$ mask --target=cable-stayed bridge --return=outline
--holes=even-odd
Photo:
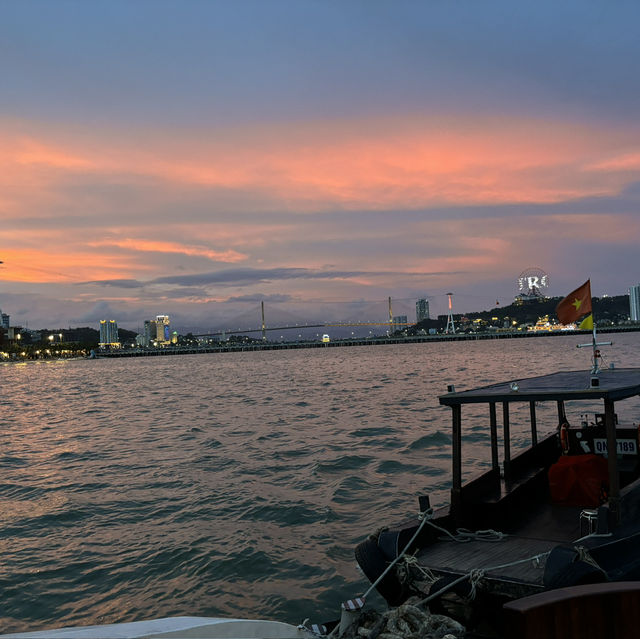
[[[276,321],[276,325],[267,325],[265,318],[264,301],[260,305],[260,325],[248,328],[219,329],[204,333],[196,333],[193,337],[204,338],[210,338],[223,337],[231,335],[249,335],[259,333],[265,339],[268,332],[300,331],[308,329],[318,329],[341,328],[345,329],[375,327],[386,327],[388,333],[408,325],[412,325],[416,322],[403,321],[399,318],[407,316],[394,317],[391,304],[391,298],[388,298],[388,319],[367,321],[357,320],[331,320],[320,322],[293,321],[293,318],[288,318],[289,322]],[[238,325],[238,321],[227,321],[227,326]],[[246,313],[242,316],[246,321]]]
[[[311,328],[340,327],[348,328],[353,327],[382,326],[392,327],[403,326],[412,325],[416,322],[326,322],[328,323],[311,324],[269,327],[248,329],[224,330],[213,332],[194,334],[194,337],[213,337],[227,335],[257,333],[273,331],[295,330]]]

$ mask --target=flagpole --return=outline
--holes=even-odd
[[[612,341],[604,342],[597,342],[596,327],[593,310],[592,309],[591,315],[593,324],[592,333],[592,342],[589,344],[578,344],[577,347],[579,348],[591,346],[593,350],[593,365],[591,371],[591,375],[597,375],[600,373],[599,360],[601,357],[599,349],[596,347],[604,345],[611,345]]]
[[[599,351],[597,347],[596,324],[595,317],[592,309],[592,313],[591,313],[593,325],[592,330],[593,359],[592,374],[596,375],[600,372],[598,361],[600,355]]]

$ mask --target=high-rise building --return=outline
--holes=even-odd
[[[143,332],[142,345],[145,347],[149,347],[156,339],[156,322],[153,320],[144,320]]]
[[[429,304],[428,300],[424,299],[419,299],[416,303],[416,322],[419,322],[425,319],[429,319]]]
[[[631,321],[640,321],[640,284],[630,287],[629,291],[630,307],[630,317]]]
[[[157,315],[155,320],[156,328],[156,339],[157,343],[165,345],[170,343],[170,320],[168,315]]]
[[[408,322],[406,315],[401,315],[399,316],[393,316],[392,331],[405,330],[407,327]]]
[[[7,329],[9,328],[10,324],[10,317],[8,314],[0,312],[0,327]]]
[[[117,348],[120,347],[117,324],[115,320],[101,320],[100,324],[99,347]]]

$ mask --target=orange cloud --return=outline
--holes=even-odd
[[[501,261],[525,259],[518,241],[530,231],[525,220],[483,220],[482,224],[447,221],[447,205],[487,205],[517,202],[551,203],[597,195],[614,195],[631,182],[640,163],[640,138],[633,131],[589,128],[558,122],[520,119],[408,118],[374,120],[296,123],[219,132],[181,131],[97,132],[91,136],[70,130],[53,132],[24,122],[19,128],[0,120],[0,238],[11,250],[2,252],[4,274],[17,281],[85,280],[153,277],[174,267],[190,270],[200,258],[234,264],[250,259],[259,264],[270,249],[281,263],[305,260],[309,265],[330,259],[319,248],[315,255],[302,254],[294,248],[297,237],[308,232],[317,244],[330,239],[336,230],[310,227],[301,230],[294,215],[276,227],[267,213],[349,210],[396,210],[443,206],[442,219],[411,227],[412,235],[422,231],[437,246],[445,237],[451,255],[428,258],[405,256],[407,271],[446,271],[481,270]],[[594,218],[581,219],[578,232],[573,215],[570,222],[546,217],[556,237],[565,232],[570,239],[596,232]],[[614,217],[607,225],[607,241],[624,241],[628,234]],[[375,262],[397,268],[398,253],[378,254]],[[38,230],[40,219],[51,227],[63,218],[58,229]],[[200,207],[190,219],[191,202]],[[30,228],[21,228],[22,220],[29,220]],[[548,232],[538,227],[539,238]]]
[[[248,256],[233,250],[219,251],[215,251],[204,247],[184,245],[178,243],[162,241],[153,241],[129,238],[120,240],[116,239],[89,242],[89,246],[102,247],[108,247],[110,246],[131,249],[135,251],[184,254],[184,255],[204,257],[214,261],[230,263],[236,263],[246,260]]]
[[[640,168],[640,152],[633,152],[606,159],[590,165],[586,169],[596,172],[601,171],[638,171]]]
[[[519,119],[440,119],[400,118],[380,121],[346,122],[322,122],[211,133],[193,132],[194,136],[173,137],[156,131],[140,133],[131,141],[119,139],[117,134],[94,139],[69,137],[56,140],[51,134],[14,138],[6,132],[1,136],[9,141],[0,148],[1,184],[7,187],[4,198],[31,188],[33,201],[38,186],[51,198],[49,188],[65,175],[128,176],[135,180],[145,177],[182,188],[217,188],[254,193],[256,210],[294,210],[415,208],[444,204],[484,204],[514,202],[553,202],[573,198],[615,193],[629,180],[629,176],[611,176],[612,169],[626,169],[639,155],[630,152],[624,160],[607,160],[622,142],[628,149],[631,141],[616,130],[593,130],[575,125]]]
[[[19,138],[14,142],[15,146],[13,153],[13,157],[18,165],[44,165],[56,168],[77,170],[79,169],[86,170],[95,166],[93,162],[82,156],[73,154],[63,149],[50,146],[40,141],[28,138]]]
[[[130,257],[118,255],[97,255],[93,252],[80,249],[67,250],[63,247],[45,245],[42,249],[24,248],[17,249],[11,248],[2,250],[2,275],[3,279],[19,282],[75,282],[85,280],[128,278],[132,272],[152,271],[149,267],[136,261]]]

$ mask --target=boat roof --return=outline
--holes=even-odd
[[[472,403],[551,401],[587,400],[606,399],[614,401],[640,395],[640,368],[602,369],[596,376],[587,370],[558,372],[541,376],[523,379],[516,377],[508,381],[459,392],[453,391],[439,397],[440,404],[451,406]],[[592,384],[592,377],[597,377],[597,385]]]

